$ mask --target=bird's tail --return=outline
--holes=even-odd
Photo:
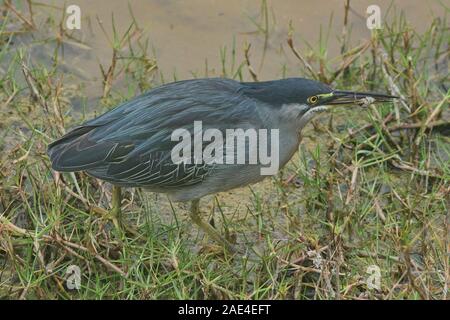
[[[48,145],[47,153],[51,161],[51,165],[54,170],[64,172],[70,172],[84,170],[88,169],[96,156],[97,153],[90,153],[85,151],[86,145],[89,141],[87,137],[92,130],[96,128],[96,126],[80,126],[65,134],[64,136]]]

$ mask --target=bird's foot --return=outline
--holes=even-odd
[[[99,215],[104,219],[112,223],[117,234],[119,238],[123,238],[124,235],[135,237],[135,236],[139,235],[137,229],[130,225],[126,223],[123,219],[121,211],[114,207],[109,211],[97,206],[91,206],[90,210],[95,213]]]

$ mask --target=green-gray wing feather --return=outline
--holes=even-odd
[[[201,181],[214,170],[214,165],[201,164],[173,164],[170,155],[171,151],[177,142],[170,140],[173,130],[180,128],[188,129],[192,134],[194,121],[201,120],[204,128],[213,127],[223,131],[228,128],[257,127],[258,110],[253,100],[244,96],[240,90],[241,86],[239,82],[223,79],[204,79],[176,82],[156,88],[76,128],[50,145],[48,153],[52,161],[52,167],[58,171],[77,171],[84,170],[96,177],[119,185],[132,186],[176,187],[195,184]]]

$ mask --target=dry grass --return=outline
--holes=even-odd
[[[370,40],[355,47],[349,47],[344,26],[342,56],[332,61],[326,56],[326,40],[306,52],[299,49],[295,30],[290,30],[286,46],[304,67],[298,75],[319,79],[337,87],[390,92],[405,98],[397,103],[369,109],[340,109],[315,121],[307,128],[300,152],[278,176],[251,187],[207,198],[202,201],[204,213],[225,233],[235,240],[242,252],[231,257],[191,226],[183,205],[172,204],[162,195],[144,193],[140,190],[127,190],[123,204],[126,223],[131,229],[125,236],[117,235],[107,213],[111,195],[110,186],[82,173],[60,175],[51,171],[46,153],[46,145],[65,130],[91,116],[85,112],[87,102],[82,85],[71,85],[58,57],[65,43],[77,41],[50,18],[46,23],[58,36],[51,38],[36,31],[31,2],[21,2],[20,8],[7,0],[0,9],[4,14],[0,31],[0,298],[49,299],[96,299],[109,298],[132,299],[225,299],[447,299],[450,280],[450,215],[449,72],[449,31],[446,19],[436,18],[425,33],[417,35],[400,16],[382,31],[374,32]],[[152,86],[160,80],[156,61],[148,54],[148,45],[134,22],[123,34],[110,29],[112,57],[111,66],[103,66],[103,90],[99,90],[98,114]],[[223,75],[258,80],[257,68],[252,66],[250,45],[242,52],[232,49],[232,67],[228,67],[223,50]],[[43,63],[28,53],[32,47],[43,43],[55,50],[50,63]],[[66,284],[68,266],[81,268],[81,289],[71,291]],[[270,32],[267,3],[263,0],[260,32],[266,42]],[[377,266],[381,273],[380,288],[370,288],[367,284],[370,266]],[[35,38],[25,46],[16,45],[30,34]]]

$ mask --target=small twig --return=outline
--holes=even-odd
[[[73,243],[58,236],[54,237],[47,235],[42,235],[42,240],[49,242],[55,242],[66,246],[72,248],[77,249],[90,254],[108,268],[118,273],[124,277],[127,277],[127,274],[121,269],[98,254],[93,252],[87,248],[78,244]],[[29,237],[36,241],[37,239],[36,235],[31,231],[19,227],[8,221],[5,217],[0,216],[0,232],[9,231],[16,234]]]
[[[82,251],[92,254],[93,256],[107,267],[112,270],[115,271],[124,277],[127,277],[127,274],[122,270],[118,267],[107,260],[100,255],[96,253],[93,253],[87,248],[78,244],[73,243],[66,240],[58,236],[57,239],[55,239],[51,237],[49,238],[54,240],[57,242],[65,244],[66,246],[81,250]]]
[[[434,119],[440,112],[445,103],[447,102],[448,105],[448,96],[446,96],[436,107],[433,111],[428,117],[421,127],[419,133],[416,138],[415,140],[415,144],[418,146],[420,142],[421,138],[427,127]]]
[[[106,98],[109,94],[111,89],[115,71],[117,59],[117,50],[113,47],[113,52],[111,64],[107,72],[105,72],[102,66],[103,65],[100,65],[101,71],[103,75],[104,90],[103,91],[103,98]]]
[[[291,49],[294,54],[302,63],[309,72],[314,79],[319,79],[319,77],[312,67],[306,60],[299,52],[294,45],[292,37],[292,35],[290,34],[287,40],[288,45]]]
[[[349,58],[345,59],[344,60],[338,70],[335,71],[333,75],[329,80],[330,83],[336,80],[354,61],[370,47],[371,43],[372,42],[368,41],[366,43],[352,50],[352,53]]]
[[[379,203],[379,202],[378,198],[375,198],[374,201],[375,212],[376,212],[378,216],[384,224],[386,221],[386,217]]]
[[[381,253],[375,252],[374,253],[370,252],[357,252],[357,256],[365,258],[368,258],[379,259],[379,258],[387,260],[391,260],[398,263],[402,261],[401,260],[399,257],[395,256],[386,255]]]
[[[27,3],[30,17],[30,21],[34,27],[34,25],[35,25],[33,17],[34,13],[33,15],[32,2],[31,0],[27,0]]]
[[[347,37],[348,33],[347,29],[348,21],[348,15],[350,7],[350,0],[346,0],[345,4],[344,5],[344,18],[342,34],[342,39],[341,54],[345,52],[346,51]]]
[[[388,59],[388,56],[386,52],[380,48],[379,50],[382,62],[380,64],[384,75],[388,81],[391,92],[395,95],[399,96],[400,98],[400,103],[408,113],[411,113],[411,108],[405,103],[406,99],[392,78],[389,74],[386,68],[387,63]],[[397,120],[401,119],[398,111],[396,107],[396,114]]]
[[[16,16],[30,28],[34,30],[36,29],[33,23],[22,15],[11,3],[11,0],[7,0],[4,2],[6,7],[12,11]],[[31,18],[32,20],[32,17]]]
[[[247,44],[244,50],[244,52],[246,64],[251,75],[254,81],[258,82],[258,77],[250,62],[249,56],[249,52],[250,50],[251,44]]]
[[[346,199],[345,204],[346,205],[348,205],[350,202],[353,195],[354,191],[356,187],[357,178],[358,172],[358,166],[353,166],[352,177],[350,187],[348,190]]]
[[[17,95],[18,91],[18,90],[14,88],[14,90],[4,103],[3,106],[3,108],[7,109],[6,108],[11,102],[15,97]]]
[[[399,169],[412,172],[419,175],[431,177],[441,179],[443,179],[443,177],[435,173],[426,170],[422,170],[414,167],[402,161],[397,161],[393,159],[390,159],[390,163],[395,167]]]
[[[22,71],[29,88],[34,99],[38,101],[44,109],[47,114],[49,114],[49,108],[45,98],[41,95],[35,85],[36,81],[32,75],[27,65],[22,61]]]
[[[441,127],[450,126],[450,122],[448,121],[437,121],[435,122],[431,122],[423,124],[421,123],[404,123],[399,125],[391,126],[393,127],[388,127],[387,130],[391,132],[396,131],[410,129],[419,129],[423,127],[423,126],[427,129],[429,129],[437,127]]]
[[[421,299],[425,300],[429,300],[428,294],[425,293],[416,283],[416,278],[413,276],[412,271],[412,263],[408,248],[407,247],[403,254],[404,262],[406,266],[407,272],[407,276],[412,288],[420,295]]]

